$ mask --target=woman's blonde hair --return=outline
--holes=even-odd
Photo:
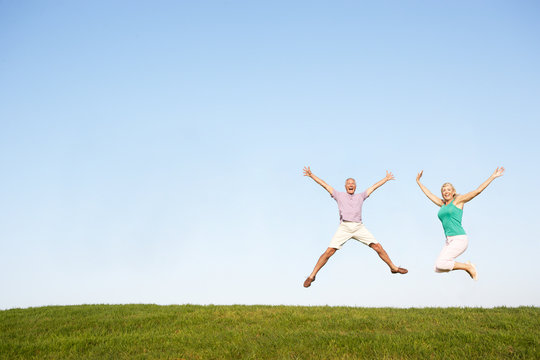
[[[454,192],[454,194],[453,199],[454,199],[458,196],[457,192],[455,188],[451,183],[447,182],[445,183],[441,186],[441,192],[442,194],[442,190],[446,185],[447,187],[447,185],[451,187]],[[443,197],[443,202],[445,202],[444,198]]]

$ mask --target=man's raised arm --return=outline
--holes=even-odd
[[[386,175],[385,178],[384,178],[370,187],[366,190],[366,195],[368,196],[375,190],[390,180],[394,180],[395,179],[393,174],[390,172],[386,171]]]
[[[312,179],[324,188],[332,195],[333,193],[333,188],[312,173],[309,166],[308,167],[304,167],[303,172],[305,177],[306,176],[311,177]]]

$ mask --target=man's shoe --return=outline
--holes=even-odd
[[[394,274],[398,273],[400,274],[404,274],[408,273],[408,270],[404,268],[398,267],[398,269],[396,270],[392,270],[390,271]]]
[[[303,286],[306,287],[304,288],[310,287],[311,283],[315,281],[315,278],[308,277],[304,282]]]

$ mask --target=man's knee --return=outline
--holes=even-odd
[[[377,252],[379,252],[383,250],[382,246],[378,243],[373,243],[369,244],[369,246],[370,247],[376,251]]]
[[[335,252],[338,250],[335,248],[328,247],[324,254],[324,255],[328,257],[328,258],[335,254]]]

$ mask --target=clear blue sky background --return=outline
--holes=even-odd
[[[534,1],[384,1],[372,2],[344,1],[148,1],[0,1],[0,308],[91,303],[347,305],[411,307],[434,306],[540,306],[538,209],[540,90],[540,5]],[[384,263],[367,246],[351,241],[330,260],[309,290],[301,286],[340,223],[336,204],[322,188],[301,174],[304,165],[339,190],[347,177],[355,177],[360,191],[383,178],[388,168],[397,178],[374,192],[364,205],[364,222],[397,264],[409,268],[408,276],[391,275]],[[476,262],[481,280],[475,283],[464,273],[434,274],[432,266],[445,240],[435,207],[414,182],[417,173],[424,169],[424,184],[437,194],[442,183],[450,180],[461,194],[473,190],[501,164],[508,171],[465,207],[463,224],[469,235],[469,248],[460,259]]]

